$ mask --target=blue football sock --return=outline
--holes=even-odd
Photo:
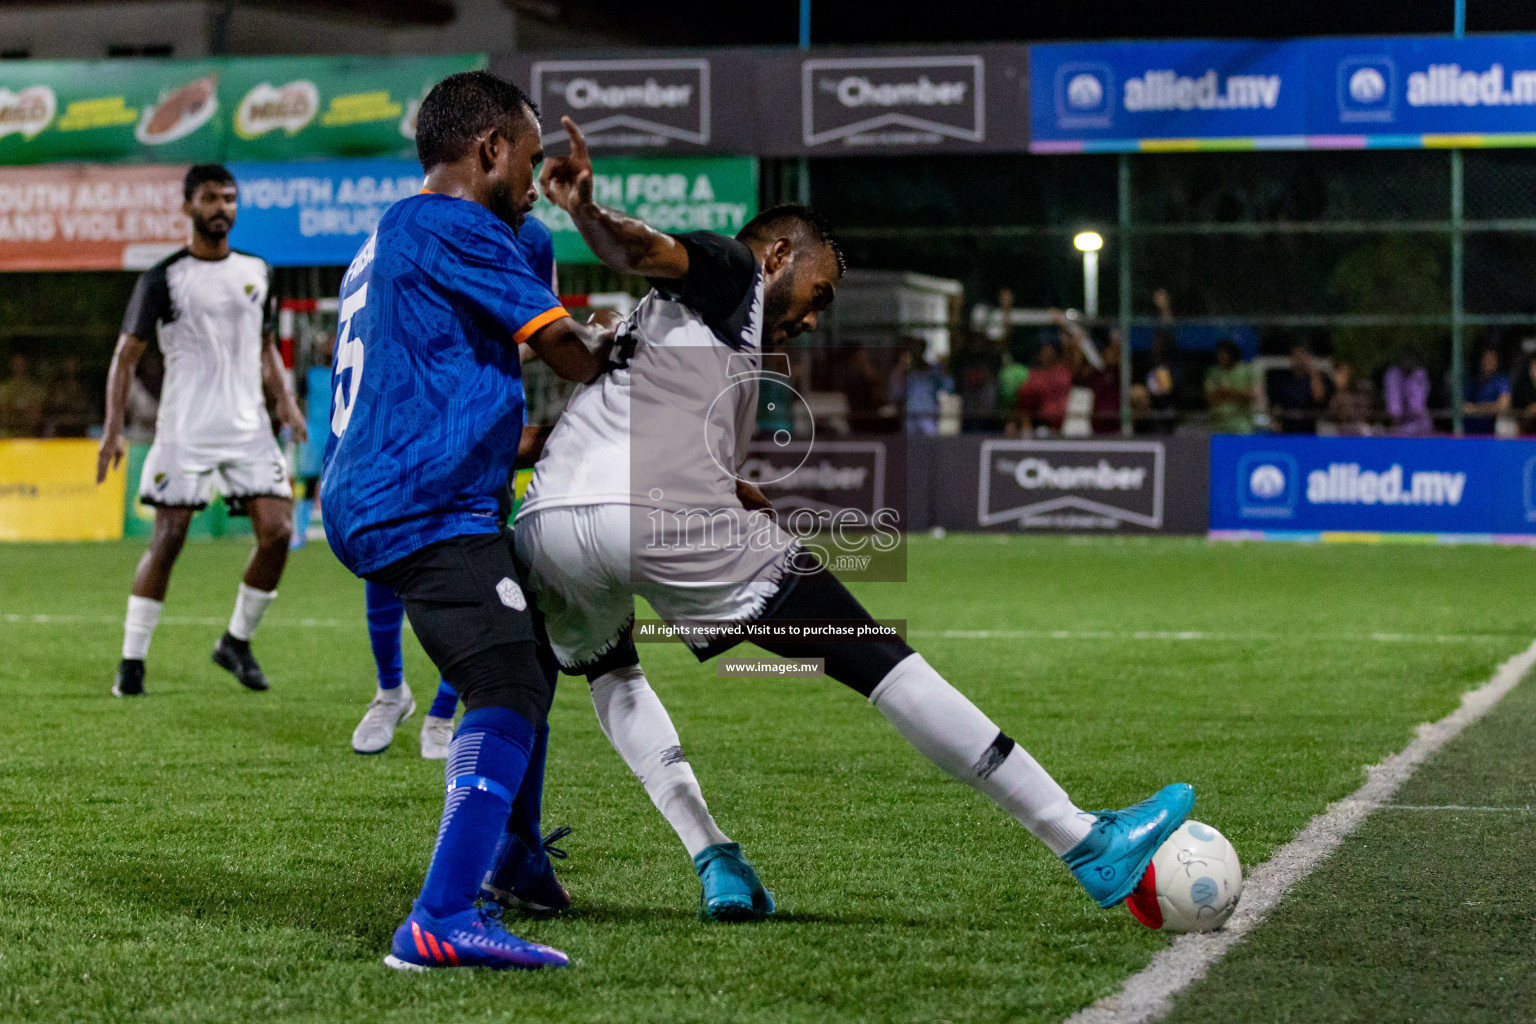
[[[436,847],[419,899],[420,907],[429,915],[440,918],[470,909],[479,895],[481,882],[493,859],[514,795],[521,787],[535,739],[533,726],[522,716],[505,708],[492,707],[466,712],[452,741],[446,770],[447,795]]]
[[[541,825],[540,821],[546,757],[550,727],[546,721],[536,733],[527,768],[520,787],[514,798],[506,826],[506,831],[523,838],[530,848],[535,848],[542,842]]]
[[[458,700],[458,694],[452,685],[444,679],[440,681],[436,695],[428,713],[429,716],[452,719],[454,716]]]
[[[373,655],[376,663],[379,689],[388,690],[399,688],[403,679],[403,663],[401,643],[401,632],[405,606],[393,589],[380,584],[365,581],[367,619]]]

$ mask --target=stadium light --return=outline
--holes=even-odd
[[[1082,253],[1084,282],[1084,312],[1086,316],[1097,317],[1099,310],[1099,288],[1098,284],[1099,252],[1103,245],[1103,238],[1098,232],[1086,231],[1075,235],[1074,246]]]

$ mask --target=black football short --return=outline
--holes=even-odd
[[[368,576],[371,581],[393,588],[401,599],[417,639],[442,674],[458,690],[468,709],[500,705],[518,711],[537,725],[547,712],[554,688],[548,660],[540,657],[532,608],[513,557],[509,537],[501,533],[460,536],[433,543]]]

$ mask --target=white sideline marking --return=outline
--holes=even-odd
[[[8,624],[73,625],[86,624],[121,625],[123,616],[52,614],[24,614],[8,613],[0,616],[0,620]],[[304,618],[298,619],[270,618],[263,620],[263,625],[310,627],[315,628],[339,628],[356,626],[360,620],[348,620]],[[205,626],[222,625],[228,622],[227,617],[164,616],[158,620],[160,625],[190,625]]]
[[[1395,811],[1462,812],[1527,813],[1532,812],[1532,807],[1528,805],[1522,807],[1514,806],[1475,806],[1453,805],[1406,805],[1386,804],[1380,809]]]
[[[1068,1017],[1066,1024],[1145,1024],[1168,1012],[1177,993],[1205,975],[1209,968],[1264,920],[1289,890],[1317,867],[1375,810],[1384,806],[1421,763],[1498,703],[1536,663],[1535,643],[1503,663],[1487,683],[1462,695],[1460,707],[1438,722],[1421,724],[1416,737],[1405,749],[1366,769],[1368,778],[1360,788],[1313,818],[1295,837],[1249,874],[1239,907],[1223,929],[1214,933],[1182,935],[1154,957],[1147,967],[1129,978],[1121,990]]]
[[[1159,641],[1316,641],[1399,643],[1435,643],[1510,642],[1512,635],[1480,634],[1330,633],[1324,634],[1295,632],[1289,633],[1185,631],[1033,630],[909,630],[908,637],[919,639],[1002,640],[1036,640],[1040,639],[1098,641],[1106,640]]]

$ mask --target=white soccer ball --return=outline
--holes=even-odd
[[[1178,933],[1212,931],[1222,926],[1235,910],[1243,889],[1243,875],[1238,855],[1230,842],[1215,828],[1197,821],[1187,821],[1156,851],[1146,876],[1127,902],[1132,912],[1143,924],[1155,929]]]

